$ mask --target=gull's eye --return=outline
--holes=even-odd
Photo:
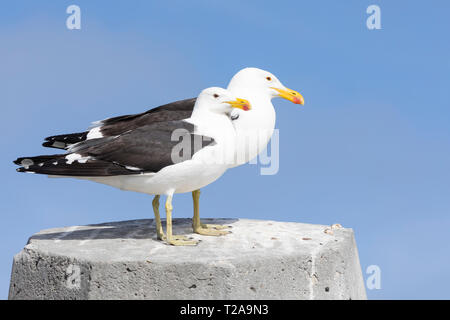
[[[266,77],[267,80],[270,81],[273,79],[270,77]]]
[[[218,98],[220,96],[217,94],[212,95],[215,97],[213,98]]]

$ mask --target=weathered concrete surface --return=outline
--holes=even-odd
[[[175,219],[174,224],[174,234],[188,234],[203,241],[196,247],[180,247],[170,246],[156,240],[153,220],[138,220],[44,230],[32,236],[23,250],[14,257],[9,295],[9,299],[365,299],[366,295],[355,240],[351,229],[337,229],[331,234],[323,232],[327,226],[257,220],[204,219],[208,223],[232,225],[232,234],[220,237],[210,237],[191,234],[191,219]]]

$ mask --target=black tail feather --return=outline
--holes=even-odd
[[[47,161],[59,159],[65,156],[65,154],[57,154],[53,155],[45,155],[29,157],[20,157],[13,161],[16,165],[24,166],[28,166],[36,164],[39,164]]]
[[[67,162],[66,155],[56,155],[60,157],[51,158],[51,156],[47,156],[48,160],[44,162],[32,162],[33,160],[43,160],[46,156],[23,158],[16,159],[15,163],[23,166],[15,170],[15,171],[60,176],[84,177],[97,176],[109,176],[122,175],[137,174],[142,172],[134,170],[130,170],[123,166],[113,163],[94,159],[83,162],[74,161],[70,163]]]
[[[68,134],[58,135],[47,137],[42,145],[45,147],[55,148],[60,149],[67,149],[69,146],[82,141],[85,141],[87,137],[88,133],[88,131],[83,132]]]

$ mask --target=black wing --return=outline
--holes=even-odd
[[[87,161],[82,163],[76,161],[72,163],[68,163],[65,157],[59,157],[52,160],[23,167],[17,169],[18,172],[27,172],[59,176],[87,177],[94,176],[114,176],[121,175],[136,174],[136,171],[129,170],[124,167],[114,163],[93,159]],[[26,161],[32,161],[33,157],[29,158],[26,158]]]
[[[133,130],[146,125],[150,125],[157,122],[161,122],[182,120],[190,117],[197,98],[192,98],[174,102],[154,108],[142,113],[115,117],[103,120],[99,122],[100,132],[104,137],[116,136],[130,130]],[[60,149],[66,149],[72,145],[86,140],[89,131],[85,131],[85,132],[57,135],[45,138],[44,147],[50,147]]]
[[[17,171],[39,173],[51,175],[76,176],[106,176],[132,174],[148,172],[157,172],[167,166],[190,159],[198,151],[214,142],[211,138],[194,134],[195,126],[185,121],[170,121],[166,122],[158,122],[140,127],[115,137],[108,137],[89,140],[79,143],[70,150],[84,160],[68,162],[65,155],[43,156],[17,159],[15,163],[24,166]],[[183,148],[177,149],[181,142],[190,149]],[[180,151],[175,160],[172,153]],[[176,136],[172,136],[175,130],[179,130]],[[37,163],[41,160],[45,162]]]

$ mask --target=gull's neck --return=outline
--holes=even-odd
[[[233,122],[234,127],[238,130],[255,129],[267,130],[272,132],[275,126],[276,116],[275,110],[271,101],[273,97],[265,90],[249,87],[245,87],[234,85],[231,82],[227,89],[232,92],[232,94],[239,98],[247,99],[251,103],[252,109],[246,112],[242,112],[241,110],[233,111],[234,115],[239,114],[239,119]]]

